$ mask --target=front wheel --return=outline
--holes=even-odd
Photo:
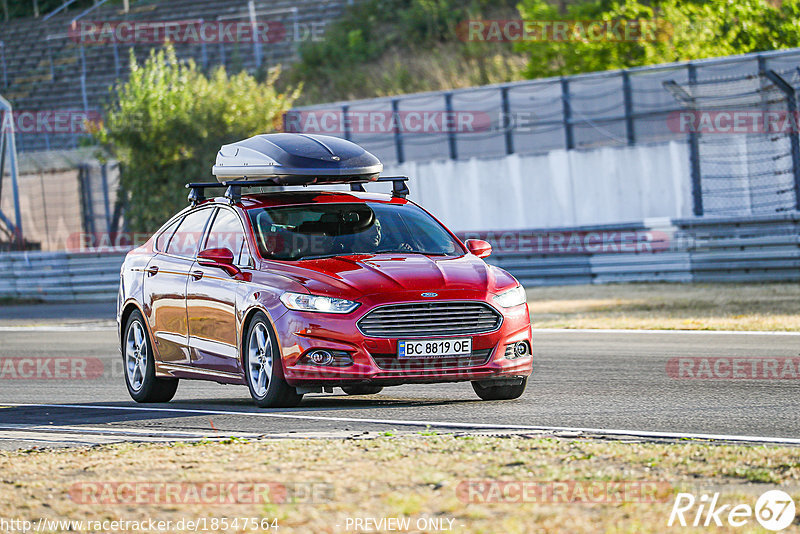
[[[274,335],[265,315],[259,311],[254,317],[250,324],[247,334],[244,348],[243,361],[247,382],[251,395],[256,405],[260,407],[291,407],[296,406],[301,402],[303,395],[298,393],[294,387],[288,385],[284,379],[281,354]]]
[[[476,394],[483,400],[510,400],[519,398],[525,390],[527,383],[527,377],[521,379],[521,383],[517,384],[491,385],[484,385],[485,383],[473,381],[472,386]]]
[[[371,395],[376,394],[382,391],[383,387],[379,386],[367,385],[355,385],[353,386],[343,386],[342,388],[344,392],[348,395],[354,396],[361,395]]]
[[[126,384],[130,395],[138,403],[152,403],[169,402],[175,395],[178,385],[178,379],[170,378],[156,378],[155,373],[155,361],[151,343],[142,314],[137,309],[129,316],[125,329],[125,334],[122,344],[122,351],[124,362]]]

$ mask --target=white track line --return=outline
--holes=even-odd
[[[211,429],[205,432],[193,432],[177,430],[140,429],[120,427],[108,427],[104,428],[73,426],[45,425],[13,424],[0,424],[0,431],[10,431],[36,433],[56,433],[67,434],[100,435],[136,437],[152,437],[182,439],[187,438],[201,438],[211,436],[254,438],[262,435],[261,433],[251,432],[222,432]]]
[[[116,325],[107,325],[79,324],[77,325],[42,325],[20,326],[0,326],[0,332],[96,332],[117,331]]]
[[[710,335],[747,335],[770,336],[800,336],[800,332],[782,331],[743,331],[721,330],[651,330],[625,329],[589,329],[549,328],[547,329],[534,329],[534,333],[542,334],[559,333],[589,333],[612,334],[690,334],[701,335],[705,334]]]
[[[431,421],[353,418],[349,417],[330,417],[303,415],[286,413],[232,411],[174,408],[106,406],[98,405],[0,403],[0,407],[28,407],[81,409],[171,413],[197,415],[221,415],[320,421],[329,421],[406,426],[434,427],[479,430],[522,430],[546,432],[576,432],[596,435],[621,436],[666,439],[691,439],[800,445],[800,438],[791,438],[694,433],[686,433],[571,427],[537,426]]]

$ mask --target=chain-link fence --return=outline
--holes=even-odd
[[[800,184],[800,154],[797,142],[797,106],[793,84],[798,81],[797,71],[784,71],[782,75],[773,70],[767,70],[762,66],[758,74],[702,81],[692,80],[682,86],[668,81],[666,85],[687,110],[674,117],[673,123],[677,130],[688,131],[692,162],[692,175],[695,191],[694,213],[720,216],[791,211],[798,208],[798,188]]]

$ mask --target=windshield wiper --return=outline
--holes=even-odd
[[[431,256],[446,256],[449,254],[445,253],[428,252],[420,251],[412,251],[392,249],[388,249],[386,250],[381,250],[373,252],[373,254],[389,253],[402,254],[411,254]]]
[[[318,259],[322,259],[336,257],[345,255],[349,255],[346,253],[331,253],[333,254],[313,255],[307,256],[303,256],[299,257],[296,261],[311,260]]]
[[[409,251],[393,249],[386,249],[370,252],[341,252],[329,254],[303,256],[295,259],[294,261],[299,261],[321,259],[336,257],[347,256],[371,255],[384,254],[410,254],[432,256],[447,256],[450,254],[444,253],[427,252],[417,251]]]

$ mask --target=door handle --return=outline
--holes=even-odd
[[[195,270],[190,273],[192,277],[195,281],[198,281],[202,279],[204,275],[204,271]]]
[[[146,269],[146,271],[149,276],[153,276],[157,274],[159,270],[158,266],[152,266]]]

